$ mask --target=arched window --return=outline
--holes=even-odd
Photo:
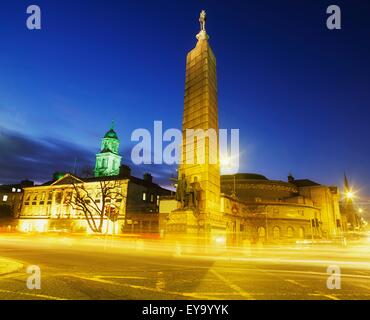
[[[287,235],[289,238],[293,238],[294,236],[294,229],[292,227],[288,227],[287,230]]]
[[[303,226],[302,228],[301,226],[299,229],[299,238],[304,239],[305,235]]]
[[[276,226],[273,228],[273,239],[277,240],[280,239],[280,228]]]
[[[264,227],[258,227],[257,231],[258,233],[258,237],[260,238],[264,238],[266,235],[266,231]]]

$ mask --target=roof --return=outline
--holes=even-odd
[[[67,177],[76,179],[76,181],[90,182],[109,181],[124,180],[128,180],[133,183],[147,187],[150,187],[164,190],[170,192],[170,191],[151,181],[146,180],[136,177],[129,175],[131,176],[123,176],[119,175],[113,176],[107,176],[95,177],[83,178],[70,174],[66,174],[65,176],[57,180],[49,181],[41,185],[42,186],[48,186],[54,184],[58,181],[61,181]]]
[[[236,179],[255,180],[268,180],[266,177],[260,174],[252,173],[238,173],[234,175],[221,175],[221,179],[223,180],[234,179],[234,176]]]
[[[0,185],[0,191],[9,191],[13,188],[19,188],[21,187],[20,184],[16,184],[12,185]]]
[[[290,182],[298,187],[317,186],[319,186],[322,184],[320,184],[308,179],[294,179],[294,180]]]
[[[116,133],[113,129],[112,127],[105,135],[104,138],[108,138],[117,139],[118,141],[118,137]]]
[[[21,183],[15,184],[0,185],[0,190],[3,191],[8,191],[13,189],[11,188],[23,189],[25,187],[33,186],[34,183],[33,182],[28,180],[23,180],[25,181],[21,181]]]

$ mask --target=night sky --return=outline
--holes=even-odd
[[[186,55],[196,44],[195,36],[199,30],[198,18],[201,8],[207,11],[207,31],[210,36],[210,43],[217,58],[220,128],[240,128],[242,154],[240,171],[261,173],[272,179],[285,179],[290,171],[297,178],[309,178],[321,183],[341,186],[344,171],[363,196],[370,196],[370,125],[370,3],[366,1],[315,1],[309,0],[229,1],[149,1],[88,0],[8,1],[1,2],[0,15],[0,183],[14,183],[26,178],[41,182],[50,179],[54,171],[73,171],[75,161],[77,171],[93,165],[100,146],[100,140],[115,119],[124,163],[129,163],[132,144],[129,137],[135,128],[153,129],[153,120],[163,120],[164,129],[181,127]],[[42,31],[29,31],[26,27],[26,7],[31,4],[40,5],[42,12]],[[329,31],[326,27],[326,7],[331,4],[340,5],[342,12],[342,30]],[[174,167],[157,166],[136,167],[134,173],[153,172],[156,180],[166,185]]]

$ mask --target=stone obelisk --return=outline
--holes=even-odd
[[[169,230],[176,230],[209,240],[225,233],[225,223],[220,212],[220,177],[218,123],[218,108],[216,66],[216,58],[209,44],[209,37],[205,29],[206,15],[204,9],[199,16],[200,31],[197,35],[197,45],[187,54],[183,120],[182,127],[183,141],[181,151],[181,158],[178,173],[178,183],[182,184],[184,190],[179,190],[184,194],[190,194],[191,200],[187,199],[181,204],[181,208],[169,215]]]

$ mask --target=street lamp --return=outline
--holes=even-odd
[[[355,192],[351,190],[347,191],[344,195],[347,200],[353,200],[355,197]]]

